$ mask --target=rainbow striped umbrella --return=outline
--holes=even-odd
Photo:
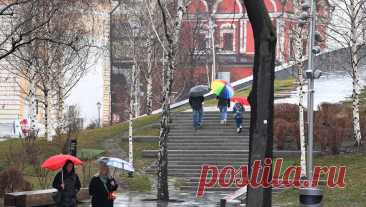
[[[229,99],[234,96],[234,90],[232,86],[230,84],[223,80],[214,80],[211,85],[211,88],[214,94],[222,98]]]

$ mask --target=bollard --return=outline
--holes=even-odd
[[[300,207],[322,207],[322,205],[323,195],[321,190],[317,188],[301,188],[300,191],[300,195],[299,199],[300,203]]]

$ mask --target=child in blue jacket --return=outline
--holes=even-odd
[[[236,104],[233,106],[234,117],[236,122],[237,133],[240,133],[242,129],[243,115],[243,114],[245,110],[242,104],[238,103],[234,103]]]

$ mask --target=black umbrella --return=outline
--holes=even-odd
[[[210,91],[210,88],[206,85],[199,85],[192,87],[189,92],[189,96],[192,97],[197,97],[202,96]]]

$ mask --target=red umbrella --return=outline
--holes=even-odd
[[[81,165],[82,163],[82,161],[76,157],[70,155],[58,154],[60,155],[55,155],[50,157],[42,163],[41,167],[47,169],[54,171],[55,171],[63,167],[68,160],[69,160],[75,164],[73,165]]]
[[[250,106],[248,99],[245,97],[237,96],[235,96],[231,98],[232,103],[233,102],[242,104],[244,106]]]

